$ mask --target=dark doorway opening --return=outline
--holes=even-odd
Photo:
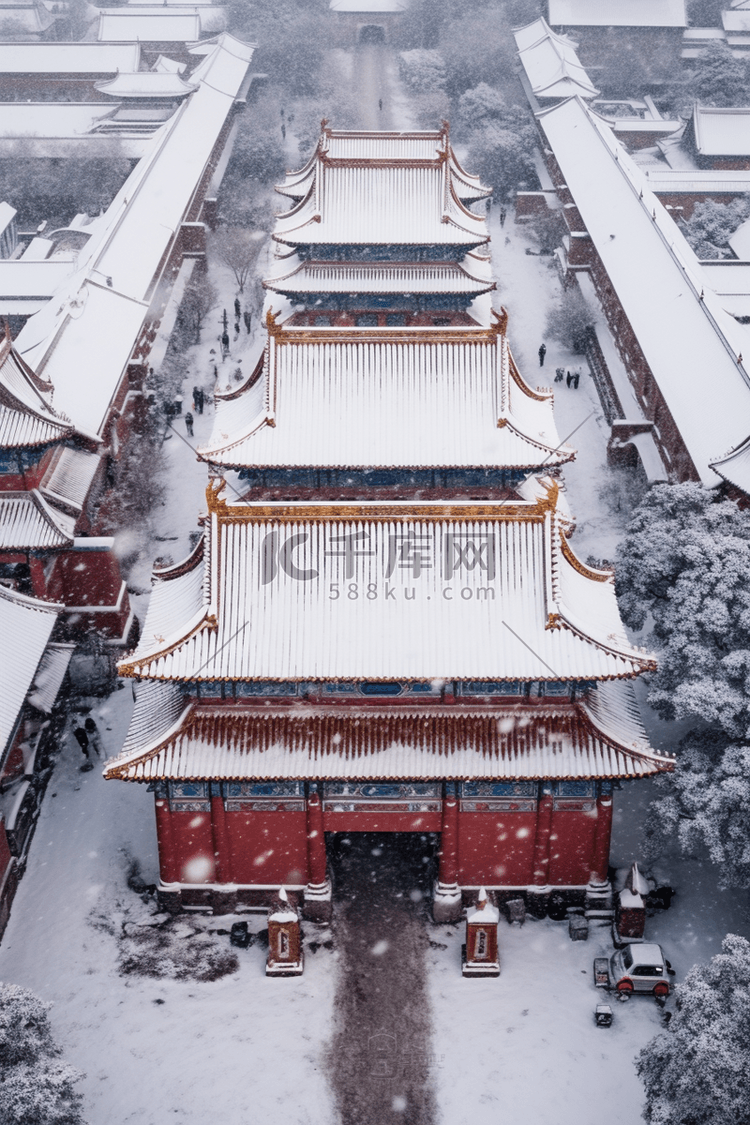
[[[350,832],[327,834],[329,860],[333,875],[336,899],[347,901],[356,896],[375,906],[391,897],[414,905],[429,902],[437,871],[437,852],[440,838],[438,833],[398,832]]]
[[[359,43],[365,45],[384,44],[386,40],[385,29],[382,25],[365,25],[360,29],[359,38]]]

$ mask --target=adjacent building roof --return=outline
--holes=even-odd
[[[245,82],[254,48],[224,34],[190,77],[197,86],[151,141],[149,151],[128,178],[80,254],[77,269],[57,298],[28,320],[14,343],[26,362],[55,387],[55,406],[73,417],[79,430],[98,437],[107,419],[110,406],[149,310],[152,284],[180,226],[188,214],[196,189],[208,169],[211,156],[228,116]]]
[[[45,651],[34,679],[31,692],[28,697],[28,702],[38,710],[45,714],[50,714],[53,710],[73,654],[77,646],[73,643],[64,643],[50,642]]]
[[[750,170],[710,170],[659,168],[650,167],[642,169],[649,187],[657,194],[692,193],[705,193],[709,195],[725,193],[744,193],[750,191]]]
[[[489,260],[469,253],[461,262],[370,262],[306,261],[293,254],[275,262],[275,272],[262,283],[266,289],[289,296],[322,294],[413,295],[457,294],[475,297],[494,289]]]
[[[7,334],[0,346],[0,449],[18,449],[45,446],[64,439],[73,433],[74,428],[69,418],[52,407],[53,386],[47,381],[37,376],[21,357]]]
[[[75,519],[54,508],[44,500],[37,489],[29,491],[13,492],[0,492],[0,549],[7,551],[45,550],[72,546],[74,538]]]
[[[130,73],[138,71],[140,63],[140,45],[136,42],[117,43],[61,42],[0,42],[0,75],[38,75],[48,77],[67,75],[96,76],[110,74],[114,75],[119,71]]]
[[[128,42],[138,41],[142,43],[197,42],[201,37],[223,31],[226,26],[225,9],[209,5],[183,6],[161,5],[157,6],[139,5],[129,5],[124,7],[100,10],[97,38],[101,42]]]
[[[743,330],[725,311],[719,298],[705,286],[700,265],[678,228],[650,188],[650,182],[619,143],[607,124],[590,111],[579,98],[572,99],[539,113],[540,122],[577,209],[597,251],[700,479],[711,486],[718,482],[711,465],[727,448],[736,446],[747,437],[747,420],[750,413],[750,356],[742,358]],[[711,394],[705,393],[710,378]]]
[[[0,586],[0,633],[6,658],[3,662],[2,690],[0,694],[0,756],[5,749],[15,729],[21,708],[31,687],[58,616],[63,609],[62,605],[44,602]]]
[[[750,156],[750,108],[722,108],[702,106],[695,104],[692,122],[696,149],[701,156]]]
[[[228,504],[209,488],[209,525],[206,544],[182,565],[157,573],[143,635],[135,653],[119,664],[122,675],[177,681],[246,680],[431,680],[438,679],[547,680],[627,678],[656,667],[652,659],[627,641],[619,618],[612,574],[590,569],[574,556],[558,523],[556,484],[545,497],[534,502],[505,503]]]
[[[687,26],[685,0],[549,0],[549,22],[551,26],[657,27],[670,27],[683,28]]]
[[[154,691],[155,685],[147,682],[138,688],[134,716],[122,752],[105,765],[105,777],[136,781],[171,780],[316,779],[476,779],[517,781],[535,779],[637,778],[671,770],[672,760],[651,750],[639,719],[632,686],[627,683],[602,683],[588,701],[574,706],[546,701],[489,708],[476,705],[447,706],[335,707],[297,705],[281,707],[190,705],[185,713],[176,699]],[[166,702],[172,713],[154,722]]]
[[[537,98],[546,99],[553,98],[558,99],[577,94],[585,98],[597,96],[599,92],[589,78],[576,53],[575,46],[570,40],[552,31],[544,19],[541,18],[514,33],[520,59],[533,93]]]
[[[712,463],[712,468],[724,480],[748,496],[750,496],[750,436],[722,459]]]
[[[170,71],[144,71],[133,73],[118,73],[115,78],[96,84],[95,88],[100,92],[114,98],[160,99],[165,98],[181,98],[195,90],[194,84],[187,82],[177,73]]]
[[[60,446],[55,452],[45,472],[40,485],[40,489],[44,496],[53,503],[75,514],[80,514],[88,497],[93,481],[101,462],[102,454],[80,449]]]
[[[443,467],[478,466],[517,469],[561,464],[575,456],[573,449],[560,441],[554,420],[552,392],[533,391],[518,374],[500,323],[489,329],[467,327],[430,329],[279,328],[270,316],[271,331],[264,361],[239,388],[217,392],[214,427],[210,440],[198,450],[200,458],[230,467]]]

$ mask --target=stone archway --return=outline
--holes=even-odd
[[[385,26],[368,24],[360,27],[358,40],[361,45],[383,45],[386,41]]]

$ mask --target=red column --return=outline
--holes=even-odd
[[[548,883],[550,858],[550,838],[553,810],[554,804],[552,794],[545,789],[538,803],[532,881],[533,885],[539,887],[546,887]]]
[[[597,798],[597,817],[592,851],[590,884],[596,886],[607,882],[613,809],[611,793],[604,793]]]
[[[319,792],[311,789],[307,803],[307,843],[309,884],[312,888],[324,886],[327,882],[327,863],[323,817],[323,810]]]
[[[218,794],[214,792],[214,786],[212,782],[211,811],[212,834],[214,846],[216,881],[221,884],[232,884],[231,855],[224,803],[220,790],[220,786],[217,786]]]
[[[169,802],[166,797],[157,797],[155,803],[157,837],[161,880],[164,885],[180,881],[175,851]]]
[[[439,883],[441,887],[455,887],[458,881],[458,816],[459,808],[454,786],[447,787],[442,809],[441,840],[439,859]]]

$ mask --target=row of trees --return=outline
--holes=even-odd
[[[685,854],[707,851],[716,868],[719,887],[750,888],[750,512],[696,482],[652,487],[634,516],[619,553],[616,582],[622,614],[630,628],[647,631],[647,641],[659,651],[659,669],[650,679],[648,700],[663,719],[690,722],[690,731],[679,744],[674,774],[660,779],[663,795],[652,804],[647,829],[647,853],[654,859],[675,841]],[[724,1125],[747,1119],[747,1074],[750,1070],[750,945],[743,937],[727,935],[720,955],[692,969],[677,990],[677,1009],[667,1027],[641,1053],[636,1063],[646,1091],[645,1119],[653,1125]]]

